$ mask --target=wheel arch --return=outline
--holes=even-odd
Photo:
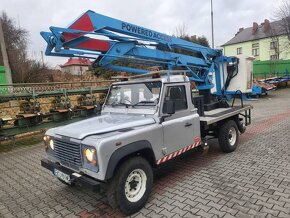
[[[238,114],[231,116],[225,119],[221,120],[216,123],[216,128],[217,132],[219,130],[219,126],[220,126],[229,121],[229,120],[233,120],[238,126],[239,124],[239,114]]]
[[[132,157],[137,156],[141,156],[147,160],[151,165],[151,166],[155,166],[156,160],[152,147],[150,142],[146,140],[141,140],[143,141],[137,141],[126,145],[114,151],[109,160],[106,173],[105,176],[105,180],[112,178],[117,168],[126,160]]]
[[[236,115],[229,117],[228,118],[223,120],[218,123],[218,126],[222,125],[226,122],[230,120],[233,120],[236,124],[238,128],[238,129],[241,134],[245,132],[245,128],[241,123],[239,118],[239,114],[236,114]]]

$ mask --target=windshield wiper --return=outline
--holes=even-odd
[[[133,105],[121,102],[117,102],[119,103],[112,103],[111,105],[112,107],[117,106],[125,106],[127,109],[129,106],[133,106]]]
[[[114,103],[110,104],[112,107],[117,106],[125,106],[127,109],[129,106],[134,107],[139,105],[143,106],[141,105],[154,104],[155,107],[156,105],[154,101],[141,101],[139,102],[138,102],[134,104],[130,104],[122,102]]]
[[[141,101],[139,102],[138,102],[132,105],[132,107],[139,105],[153,104],[151,103],[153,103],[155,107],[156,105],[154,101]]]

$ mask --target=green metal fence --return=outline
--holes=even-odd
[[[267,78],[278,76],[278,77],[281,76],[289,75],[290,69],[290,60],[274,60],[272,61],[254,61],[253,66],[253,72],[254,78],[264,79]]]
[[[5,67],[4,66],[0,66],[0,84],[7,84],[7,82],[5,74]]]
[[[0,103],[5,102],[12,100],[28,99],[42,97],[48,97],[64,95],[76,95],[98,93],[105,93],[109,90],[109,86],[117,80],[101,80],[99,81],[91,81],[69,82],[61,82],[39,83],[23,83],[19,84],[15,83],[10,85],[6,84],[0,84]]]

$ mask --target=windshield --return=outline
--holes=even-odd
[[[154,82],[149,82],[129,84],[115,85],[112,86],[105,105],[109,105],[113,107],[115,106],[136,107],[140,106],[141,107],[155,107],[158,103],[162,84],[159,80]]]

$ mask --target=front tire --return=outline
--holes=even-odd
[[[239,133],[238,128],[236,122],[232,120],[228,120],[222,125],[219,131],[218,136],[219,145],[222,151],[228,153],[233,152],[236,148],[238,144],[239,138]]]
[[[150,164],[144,158],[140,157],[136,157],[130,159],[123,163],[117,171],[116,175],[111,179],[107,193],[107,197],[110,204],[113,208],[118,207],[120,208],[120,210],[128,215],[138,212],[142,208],[143,208],[147,201],[152,188],[153,182],[153,172]]]

